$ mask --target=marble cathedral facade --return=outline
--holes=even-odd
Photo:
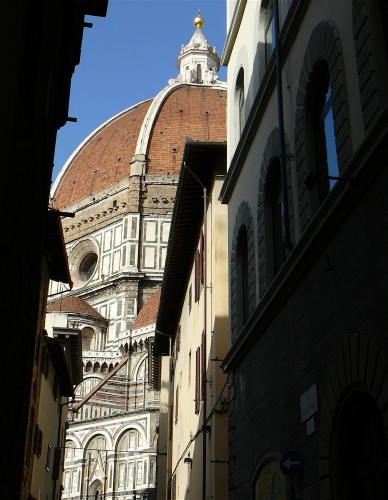
[[[86,138],[64,166],[53,186],[51,204],[61,215],[73,287],[68,289],[60,283],[52,282],[47,310],[46,328],[49,335],[80,333],[82,338],[83,382],[75,389],[76,398],[70,403],[66,446],[63,456],[64,466],[63,499],[99,498],[114,499],[153,498],[155,493],[156,461],[159,418],[159,393],[151,389],[149,383],[156,318],[172,213],[186,138],[211,141],[226,141],[226,88],[218,79],[219,59],[214,48],[209,45],[202,32],[203,18],[195,18],[195,31],[189,43],[183,46],[178,61],[179,74],[156,97],[134,105],[108,120]]]

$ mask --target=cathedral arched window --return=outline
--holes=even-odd
[[[202,83],[202,68],[200,64],[197,64],[196,71],[196,83]]]
[[[90,252],[83,258],[79,266],[79,274],[82,281],[88,281],[91,277],[93,274],[97,264],[97,256],[94,252]]]
[[[129,429],[123,434],[118,442],[117,447],[117,452],[122,452],[126,451],[130,449],[135,450],[143,446],[143,440],[141,434],[137,430],[133,429]]]
[[[95,350],[97,346],[96,345],[96,335],[93,329],[88,327],[83,329],[81,333],[82,341],[82,350],[84,351],[91,350]]]

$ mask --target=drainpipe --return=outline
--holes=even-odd
[[[203,189],[203,250],[204,294],[203,304],[204,324],[203,347],[204,359],[206,359],[207,347],[207,285],[207,254],[206,250],[207,236],[206,207],[207,209],[207,189],[198,177],[184,161],[184,166]],[[202,408],[203,412],[202,427],[202,438],[203,436],[202,445],[202,500],[206,500],[207,465],[207,446],[206,437],[207,401],[207,397],[206,362],[203,360],[202,367],[202,380],[203,402]]]
[[[286,153],[285,142],[283,105],[282,84],[281,63],[281,57],[279,35],[279,9],[278,0],[273,0],[274,16],[275,36],[276,46],[275,44],[276,67],[277,94],[278,102],[278,118],[280,138],[280,145],[281,153],[280,157],[281,171],[281,176],[282,198],[284,217],[284,229],[285,245],[286,249],[291,250],[292,246],[290,237],[289,216],[289,209],[287,193]]]

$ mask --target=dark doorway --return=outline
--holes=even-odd
[[[380,410],[374,399],[365,391],[358,390],[348,397],[340,414],[336,428],[334,447],[334,469],[335,499],[342,500],[382,500],[387,498],[388,486],[388,472],[387,439]]]

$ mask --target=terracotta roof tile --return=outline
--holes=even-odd
[[[140,311],[135,320],[132,328],[135,329],[139,328],[155,323],[158,311],[159,304],[160,298],[160,290],[156,291],[147,301]]]
[[[148,146],[147,155],[148,159],[147,172],[151,174],[160,174],[167,173],[179,175],[185,143],[188,138],[201,141],[226,141],[226,90],[211,87],[186,85],[176,89],[168,95],[162,106],[154,123]]]
[[[90,305],[86,301],[79,297],[71,295],[72,296],[66,296],[48,305],[46,311],[50,313],[50,312],[73,313],[82,314],[94,317],[100,319],[106,319]]]
[[[54,195],[55,208],[62,209],[129,177],[130,171],[130,161],[135,152],[138,136],[145,116],[152,101],[148,100],[132,107],[112,119],[98,129],[94,134],[81,148],[70,163],[61,179]]]
[[[147,174],[179,174],[185,142],[188,138],[201,141],[226,141],[226,90],[221,88],[192,85],[184,85],[172,90],[162,103],[152,125],[147,147]],[[150,99],[130,108],[101,126],[85,143],[75,155],[60,179],[53,198],[55,208],[61,209],[78,202],[129,177],[131,159],[135,153],[138,137],[147,112],[154,99]]]

